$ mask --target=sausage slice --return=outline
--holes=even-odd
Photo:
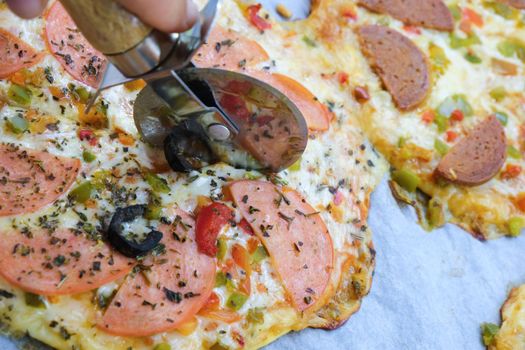
[[[525,9],[525,0],[503,0],[502,2],[506,3],[509,5],[518,9]]]
[[[374,25],[367,25],[359,28],[357,32],[362,50],[372,68],[381,79],[385,87],[390,93],[397,107],[401,110],[408,110],[412,109],[421,103],[427,95],[430,89],[430,79],[428,62],[426,58],[419,48],[409,39],[400,33],[394,30],[384,26]]]
[[[363,6],[371,11],[384,14],[388,14],[408,25],[419,26],[444,31],[453,31],[454,27],[454,22],[451,12],[442,0],[359,0],[359,5]],[[509,0],[519,2],[521,0]]]
[[[497,174],[505,162],[506,150],[506,139],[504,130],[501,124],[495,116],[490,116],[481,122],[464,138],[451,148],[449,152],[443,157],[435,171],[437,175],[442,177],[451,182],[463,185],[474,186],[482,184],[488,181]]]

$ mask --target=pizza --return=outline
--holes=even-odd
[[[519,235],[524,225],[523,129],[524,99],[523,89],[525,37],[523,1],[404,1],[360,0],[348,7],[353,19],[350,24],[356,36],[351,40],[341,39],[335,19],[322,18],[317,35],[331,35],[341,48],[348,48],[348,53],[342,54],[341,65],[348,73],[359,97],[366,86],[368,98],[359,105],[361,124],[373,144],[385,156],[392,166],[391,188],[397,198],[416,207],[421,222],[428,230],[451,222],[463,228],[477,238],[486,239]],[[342,11],[333,10],[334,18]]]
[[[286,333],[310,327],[332,329],[344,323],[358,308],[371,286],[375,255],[367,219],[370,194],[388,167],[381,156],[376,152],[361,129],[357,110],[348,95],[349,77],[341,71],[336,38],[329,35],[315,43],[316,20],[332,15],[330,0],[315,9],[310,23],[286,24],[267,16],[260,5],[224,1],[208,43],[193,58],[197,67],[215,66],[243,72],[269,83],[287,95],[302,112],[310,129],[308,146],[301,159],[290,168],[277,174],[237,169],[220,162],[189,173],[171,171],[163,153],[142,141],[132,118],[133,102],[145,83],[140,80],[104,91],[89,113],[85,109],[86,103],[101,79],[108,61],[85,40],[59,2],[52,2],[42,17],[24,22],[10,13],[4,1],[0,5],[0,320],[10,336],[28,335],[56,349],[249,349],[261,347]],[[354,35],[341,28],[343,37]]]
[[[482,325],[482,339],[487,348],[493,350],[498,350],[523,349],[525,334],[525,316],[523,306],[525,299],[525,286],[522,285],[511,290],[507,299],[501,309],[501,313],[502,323],[500,327],[494,324],[486,323]]]

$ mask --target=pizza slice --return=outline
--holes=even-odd
[[[353,86],[367,92],[369,99],[363,100],[356,96],[356,105],[360,110],[363,129],[392,165],[391,187],[396,198],[416,207],[421,223],[428,229],[441,226],[448,222],[456,224],[482,240],[505,236],[518,236],[525,225],[523,198],[523,90],[521,84],[524,69],[522,11],[516,3],[491,1],[480,3],[457,1],[424,1],[360,1],[348,11],[354,14],[348,25],[353,31],[347,30],[348,51],[345,55]],[[336,22],[337,10],[331,19],[324,17],[319,22],[317,36],[342,29],[327,27],[326,23]],[[339,33],[332,36],[340,48],[344,37]]]

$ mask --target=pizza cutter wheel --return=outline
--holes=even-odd
[[[244,74],[213,68],[189,68],[176,72],[172,72],[172,76],[150,82],[139,94],[134,104],[134,115],[135,123],[145,141],[156,147],[163,148],[168,163],[175,171],[189,171],[215,162],[222,161],[239,168],[279,171],[293,164],[301,155],[306,147],[308,131],[304,119],[296,107],[286,96],[267,84]]]

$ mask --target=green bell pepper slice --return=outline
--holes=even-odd
[[[406,169],[401,169],[393,171],[392,176],[393,180],[397,183],[403,188],[409,192],[415,192],[421,181],[418,175],[410,170]]]

